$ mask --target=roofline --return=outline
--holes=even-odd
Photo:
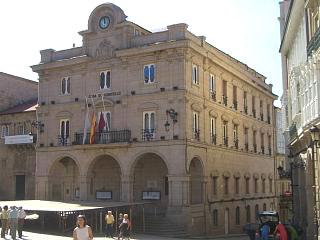
[[[288,12],[285,23],[284,29],[284,33],[282,37],[280,46],[279,51],[280,52],[281,52],[283,45],[287,32],[288,25],[289,19],[291,16],[291,14],[293,6],[294,0],[291,0],[290,5],[288,11]]]
[[[26,81],[29,83],[31,83],[37,85],[38,85],[38,82],[33,80],[28,79],[14,75],[3,72],[0,72],[0,74],[6,75],[6,76],[18,78],[19,80]]]

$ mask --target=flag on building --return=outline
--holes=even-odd
[[[98,123],[99,132],[102,132],[104,129],[106,125],[106,123],[104,119],[104,115],[102,111],[100,114],[99,125]]]
[[[94,144],[94,139],[96,124],[96,116],[95,112],[93,112],[91,125],[90,132],[90,144]]]
[[[86,100],[86,112],[84,125],[83,134],[83,144],[85,144],[87,140],[88,136],[87,136],[90,129],[91,123],[90,125],[89,113],[89,109],[87,103],[87,98]]]

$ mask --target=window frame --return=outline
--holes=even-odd
[[[193,116],[192,123],[193,132],[198,132],[200,128],[200,122],[199,124],[200,116],[199,112],[193,111],[192,118]]]
[[[97,115],[98,115],[97,123],[97,127],[98,127],[100,120],[100,116],[102,112],[106,125],[105,126],[105,129],[102,130],[107,131],[111,131],[112,121],[112,115],[111,111],[99,111]],[[110,122],[108,124],[109,129],[107,129],[107,119],[108,121],[107,115],[109,114],[110,116]]]
[[[154,111],[144,111],[143,114],[143,129],[144,131],[148,130],[150,130],[148,131],[153,130],[153,132],[155,131],[156,127],[156,112]],[[145,117],[148,114],[149,117],[148,118],[149,123],[147,124],[149,124],[149,128],[146,128]],[[151,115],[154,114],[154,124],[153,122],[154,128],[151,128]]]
[[[112,86],[112,83],[111,70],[109,69],[102,71],[99,72],[99,86],[100,90],[111,90]],[[105,87],[101,88],[101,74],[104,73],[104,86]],[[109,72],[109,78],[110,82],[109,85],[111,86],[107,87],[107,78]]]
[[[240,194],[240,179],[241,178],[237,177],[235,179],[235,194],[238,195]]]
[[[224,195],[229,195],[229,177],[224,177],[223,181],[224,179],[224,183],[223,186],[224,188]]]
[[[211,136],[216,135],[216,118],[212,117],[210,119],[210,128]]]
[[[147,84],[152,84],[156,82],[156,68],[154,63],[149,63],[151,64],[145,64],[143,67],[143,80],[144,84],[149,85]],[[145,70],[146,66],[148,69],[148,79],[146,82]],[[151,82],[151,66],[153,66],[153,79]]]
[[[65,139],[70,139],[71,131],[71,124],[70,124],[71,122],[69,118],[64,118],[66,119],[60,119],[59,122],[59,133],[60,137],[65,137],[67,138]],[[64,122],[64,133],[62,136],[61,132],[62,134],[62,122]],[[69,122],[68,135],[66,134],[67,132],[67,122]],[[67,135],[69,137],[66,137]]]
[[[9,132],[9,126],[7,125],[2,125],[1,128],[1,138],[3,139],[7,136],[9,136],[10,132],[9,134],[10,130]]]
[[[249,178],[245,178],[245,194],[248,194],[246,195],[250,194],[250,179]]]
[[[17,129],[17,135],[25,135],[25,128],[24,124],[18,124]],[[20,132],[20,129],[18,128],[22,127],[22,132]]]
[[[197,85],[199,85],[199,66],[195,64],[192,64],[192,84]],[[194,71],[195,69],[195,73]]]
[[[62,96],[71,95],[71,77],[69,76],[65,76],[67,77],[62,77],[60,84],[60,93]],[[65,81],[65,92],[63,92],[63,85]]]
[[[210,92],[215,92],[216,90],[216,82],[215,75],[211,73],[209,75],[209,88]]]
[[[240,218],[241,214],[241,211],[239,206],[236,207],[236,211],[235,216],[236,214],[235,219],[235,225],[240,225],[241,221],[241,216]]]
[[[217,227],[219,224],[219,222],[218,209],[214,209],[212,213],[213,219],[213,226]]]
[[[218,176],[213,176],[212,179],[212,193],[214,196],[218,195]]]

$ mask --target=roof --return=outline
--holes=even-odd
[[[11,78],[15,78],[22,81],[25,81],[32,84],[37,85],[38,85],[38,82],[28,79],[17,76],[10,74],[2,72],[0,72],[0,75],[3,75]]]
[[[0,201],[0,206],[14,206],[18,207],[22,206],[24,210],[35,211],[55,212],[74,211],[80,211],[97,209],[110,208],[129,206],[138,205],[149,204],[147,203],[131,203],[119,202],[97,201],[93,201],[89,202],[83,201],[75,202],[77,201],[69,202],[60,202],[40,200],[23,200],[19,201]]]
[[[31,100],[31,101],[20,104],[8,109],[1,112],[0,111],[0,115],[5,115],[9,114],[20,113],[36,111],[36,107],[38,106],[37,101],[37,99],[33,100]]]

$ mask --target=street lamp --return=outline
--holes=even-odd
[[[319,129],[315,126],[314,126],[309,130],[310,132],[313,143],[317,143],[319,140],[320,136],[319,132],[320,134],[320,129]]]

